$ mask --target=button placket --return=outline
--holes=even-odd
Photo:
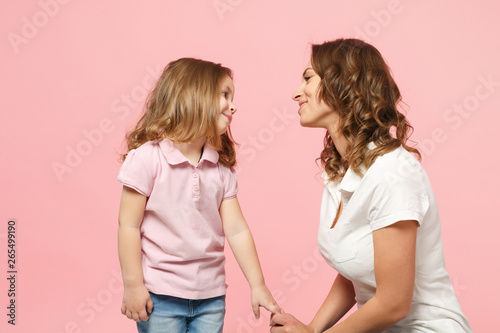
[[[199,174],[197,170],[195,169],[192,174],[192,188],[193,198],[199,198],[200,196],[200,191]]]

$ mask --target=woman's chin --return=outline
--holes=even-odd
[[[300,118],[300,125],[303,127],[313,128],[317,128],[319,126],[316,126],[312,123],[311,122],[304,119]]]

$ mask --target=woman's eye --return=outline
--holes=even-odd
[[[311,77],[309,76],[304,76],[303,80],[304,78],[304,81],[308,82],[309,81]]]

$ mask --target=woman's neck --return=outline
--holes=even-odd
[[[196,166],[200,160],[201,158],[202,153],[206,140],[205,138],[200,138],[193,142],[188,143],[186,142],[176,142],[175,145],[179,150],[192,164]]]
[[[344,135],[340,133],[339,128],[335,126],[331,126],[333,127],[328,129],[328,130],[336,149],[339,153],[341,155],[342,159],[344,159],[347,151],[348,146],[348,142]]]

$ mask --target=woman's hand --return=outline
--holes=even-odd
[[[304,324],[298,320],[290,314],[282,312],[274,315],[271,318],[270,324],[271,328],[270,332],[273,333],[314,333],[313,328],[309,326]]]
[[[126,287],[124,291],[124,295],[121,310],[122,314],[135,321],[147,321],[149,318],[148,313],[151,313],[153,309],[153,303],[149,293],[145,286],[141,285],[136,287]]]

